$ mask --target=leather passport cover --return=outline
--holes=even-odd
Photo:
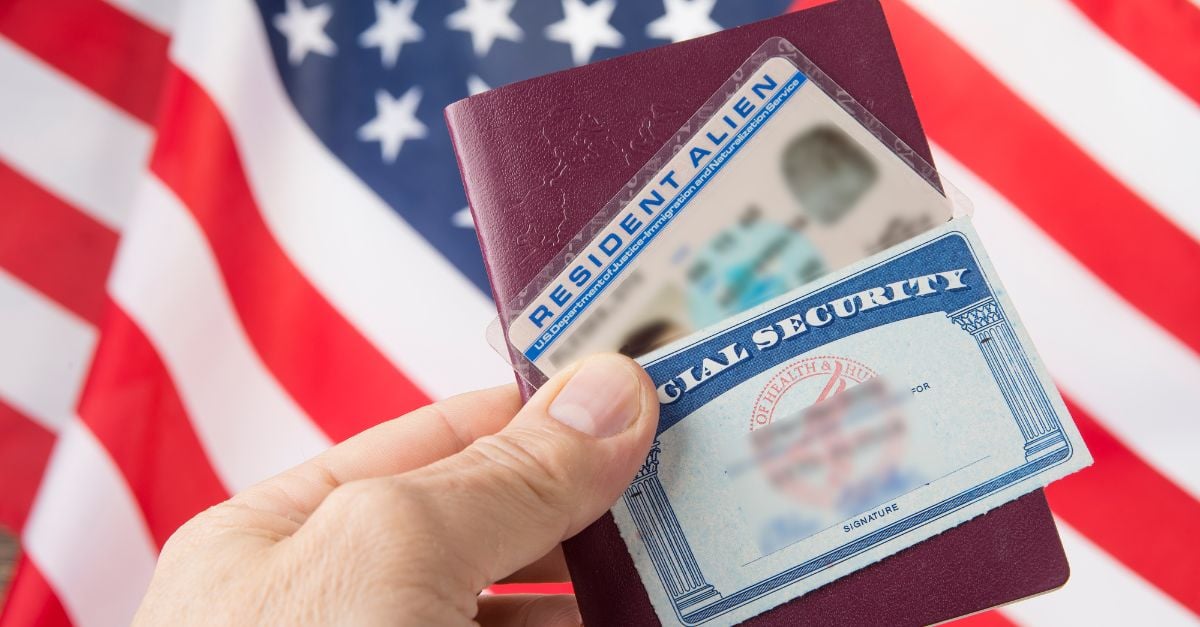
[[[669,45],[509,85],[452,104],[445,112],[495,298],[503,320],[511,314],[504,307],[766,39],[777,35],[788,39],[910,146],[932,161],[881,7],[875,0],[843,0],[693,40]],[[747,624],[874,624],[913,625],[939,622],[1059,587],[1068,579],[1068,565],[1044,495],[1041,489],[750,620]],[[610,514],[563,544],[582,614],[588,625],[639,625],[659,622]]]

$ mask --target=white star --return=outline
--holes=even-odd
[[[491,88],[484,80],[477,75],[472,74],[467,77],[467,86],[469,95],[473,96],[490,90]]]
[[[380,47],[383,64],[387,67],[394,67],[403,44],[421,41],[425,32],[411,19],[418,0],[400,0],[396,3],[386,0],[375,0],[376,22],[359,36],[359,44],[364,47]]]
[[[474,229],[475,226],[472,214],[471,215],[469,207],[464,207],[452,215],[452,225],[462,228]]]
[[[485,56],[497,38],[515,42],[521,42],[524,32],[509,15],[517,0],[466,0],[466,6],[446,17],[446,24],[448,28],[470,33],[475,54],[479,57]]]
[[[597,0],[589,5],[580,0],[562,0],[564,19],[548,26],[546,30],[547,39],[570,45],[573,60],[576,65],[582,65],[589,62],[597,46],[620,48],[624,42],[623,36],[608,22],[616,6],[616,0]]]
[[[713,33],[722,29],[710,16],[717,0],[663,0],[665,14],[647,25],[647,36],[657,39],[670,39],[673,43]]]
[[[376,117],[358,129],[357,136],[361,141],[377,141],[381,142],[382,158],[389,163],[394,162],[406,140],[425,138],[428,129],[415,115],[422,96],[421,88],[413,86],[398,99],[393,97],[385,90],[377,90],[376,95],[376,103],[377,113]]]
[[[326,4],[318,5],[310,8],[305,6],[302,0],[287,0],[285,13],[275,15],[273,23],[278,30],[284,34],[288,42],[288,56],[290,64],[299,65],[311,51],[326,56],[333,56],[337,51],[336,45],[323,30],[332,16],[332,8]]]

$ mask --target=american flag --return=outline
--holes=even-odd
[[[494,311],[440,110],[453,100],[519,79],[721,29],[815,3],[761,0],[0,0],[0,524],[20,533],[22,552],[0,624],[125,625],[140,600],[163,542],[184,519],[372,424],[444,396],[511,378],[481,336]],[[1200,7],[1191,0],[887,0],[884,5],[940,171],[975,201],[977,226],[1096,459],[1096,465],[1048,490],[1074,573],[1064,590],[966,620],[982,624],[1197,624],[1200,607]],[[449,325],[465,332],[433,335],[427,329]]]

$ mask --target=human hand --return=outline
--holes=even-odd
[[[580,623],[573,595],[479,596],[479,592],[496,581],[564,581],[566,572],[558,546],[610,509],[645,459],[658,421],[658,404],[651,380],[633,361],[615,354],[592,357],[554,377],[522,407],[515,385],[474,392],[443,401],[367,430],[303,464],[248,489],[186,522],[167,542],[134,624],[411,624],[560,625]]]

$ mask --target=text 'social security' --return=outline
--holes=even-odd
[[[736,342],[730,344],[658,386],[658,397],[661,404],[674,403],[687,394],[730,368],[751,358],[751,349],[757,352],[770,350],[811,330],[829,326],[839,319],[851,318],[861,313],[885,307],[916,297],[926,297],[969,288],[962,280],[967,267],[915,277],[868,289],[808,308],[802,312],[789,315],[751,333],[752,346],[748,347]]]

